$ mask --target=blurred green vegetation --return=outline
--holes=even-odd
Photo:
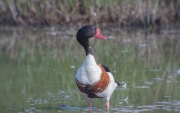
[[[151,27],[177,25],[180,21],[180,0],[0,0],[0,24],[12,24],[35,25],[39,25],[66,24],[64,25],[78,24],[80,25],[89,23],[94,24],[99,24],[105,26],[109,25],[128,26],[140,26]]]

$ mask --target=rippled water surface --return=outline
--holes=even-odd
[[[84,50],[76,41],[75,35],[78,28],[76,27],[60,27],[62,28],[52,27],[35,28],[27,27],[0,27],[0,113],[7,113],[13,112],[22,113],[42,113],[46,112],[51,113],[57,112],[68,113],[90,113],[86,99],[78,90],[74,80],[76,71],[81,65],[84,60],[85,56]],[[121,86],[116,89],[111,98],[110,103],[110,113],[137,113],[141,112],[162,113],[169,113],[180,112],[180,29],[160,30],[156,31],[142,30],[126,30],[114,28],[110,28],[108,29],[102,29],[102,34],[108,36],[107,40],[90,39],[90,43],[93,49],[93,53],[97,62],[105,64],[110,68],[112,73],[117,81],[121,82]],[[93,113],[101,113],[105,112],[105,101],[102,99],[93,99]]]

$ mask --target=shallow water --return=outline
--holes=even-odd
[[[89,113],[87,102],[85,98],[78,90],[74,80],[76,71],[84,61],[85,55],[83,48],[77,43],[75,36],[77,28],[75,27],[68,28],[46,27],[42,28],[10,27],[0,27],[0,101],[0,112],[35,113],[47,112],[50,113],[59,112],[68,113],[72,112],[77,113]],[[111,104],[110,113],[130,112],[137,113],[141,112],[164,113],[169,113],[180,112],[180,33],[180,29],[166,30],[160,30],[156,33],[146,30],[135,30],[110,28],[108,29],[102,29],[102,34],[109,38],[105,41],[95,39],[91,39],[90,41],[96,61],[107,65],[111,70],[116,80],[121,82],[121,86],[116,89],[111,98],[110,103]],[[105,112],[105,101],[102,99],[93,99],[93,113],[100,113]]]

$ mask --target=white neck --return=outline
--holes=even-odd
[[[90,66],[96,66],[97,64],[93,55],[89,54],[86,56],[84,63],[83,64],[83,65]]]

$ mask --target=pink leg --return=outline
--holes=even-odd
[[[109,111],[109,107],[110,107],[109,101],[107,101],[106,104],[106,110]]]
[[[88,102],[89,106],[91,112],[92,110],[92,103],[91,99],[88,99]]]

